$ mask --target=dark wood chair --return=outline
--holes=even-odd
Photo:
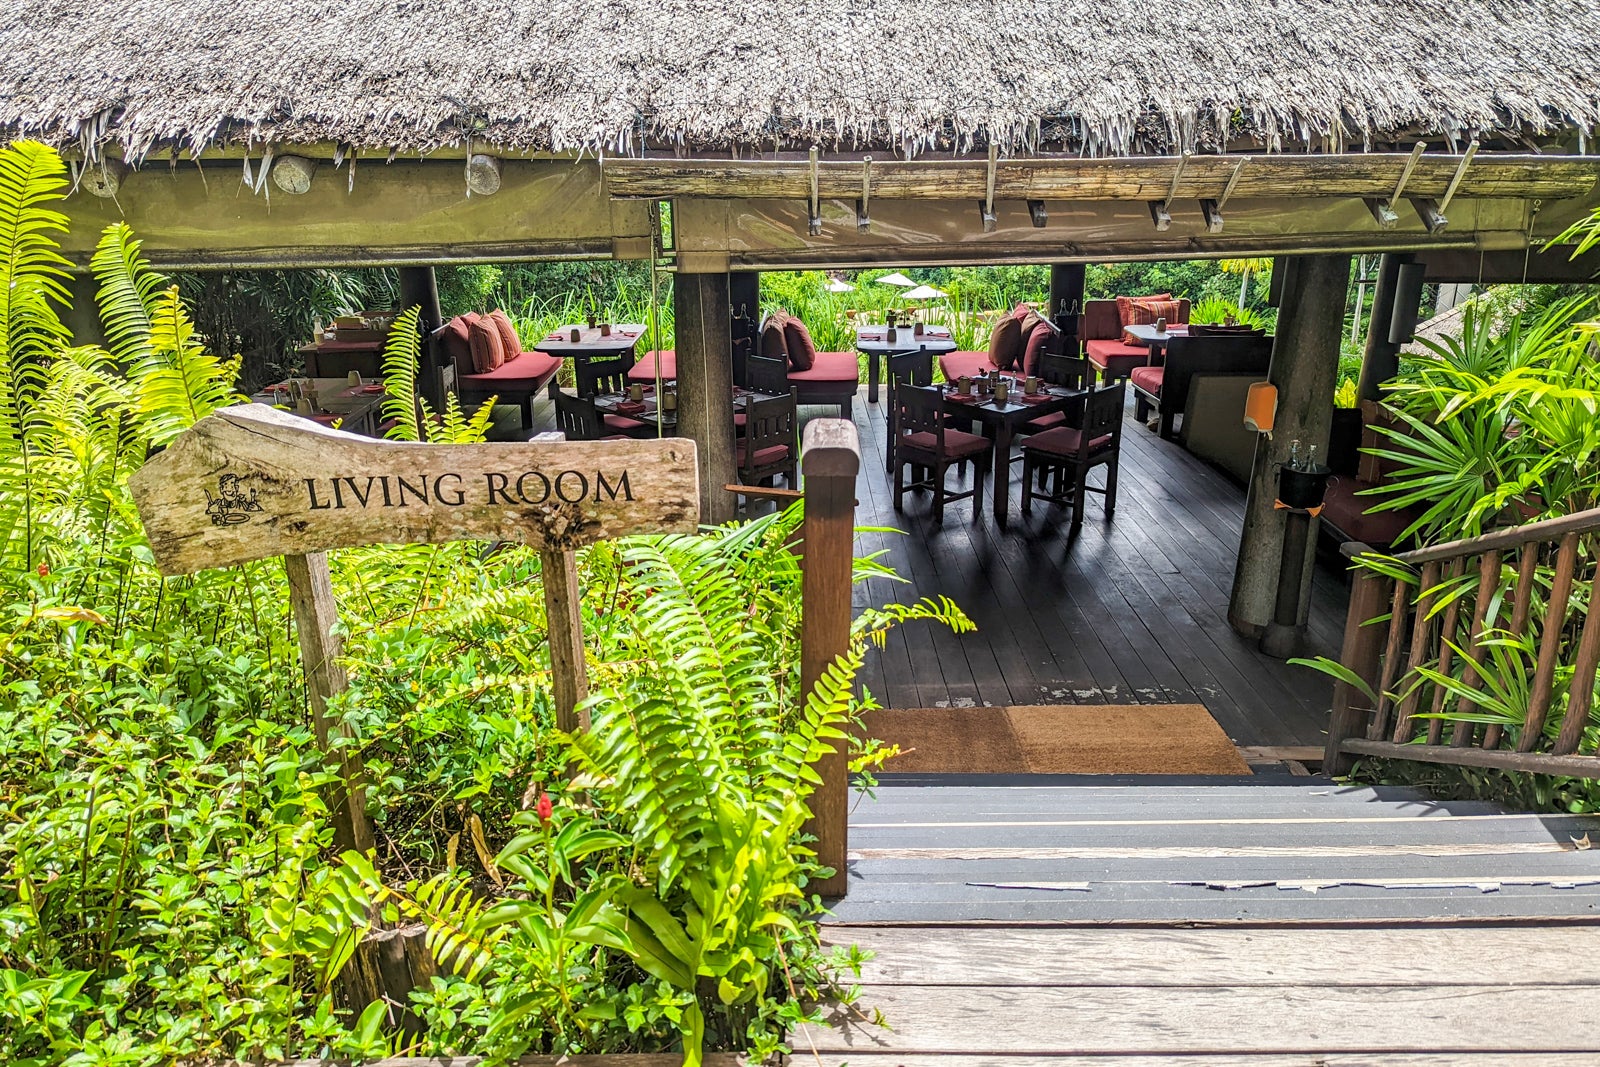
[[[890,356],[888,360],[887,404],[887,423],[889,446],[886,450],[886,470],[892,472],[894,468],[894,442],[896,437],[895,400],[896,388],[903,383],[919,387],[930,387],[933,383],[933,356],[925,350],[921,351]]]
[[[635,356],[631,350],[618,357],[607,359],[591,359],[575,358],[571,360],[574,372],[575,392],[579,397],[590,398],[603,393],[624,393],[629,383],[628,374],[635,364]]]
[[[1036,376],[1049,385],[1077,390],[1093,384],[1095,373],[1088,359],[1044,352],[1039,358]],[[1077,426],[1081,418],[1081,404],[1063,411],[1050,412],[1019,427],[1017,433],[1031,436],[1059,426]]]
[[[1087,398],[1080,427],[1059,426],[1030,437],[1023,442],[1022,511],[1030,514],[1032,500],[1038,498],[1073,507],[1071,532],[1075,535],[1082,526],[1086,493],[1095,492],[1104,495],[1107,520],[1114,516],[1122,423],[1125,400],[1125,381],[1119,380],[1093,391]],[[1103,489],[1087,485],[1087,474],[1096,466],[1106,466],[1106,483]],[[1048,478],[1054,481],[1053,489],[1044,488]],[[1034,487],[1036,475],[1041,487]]]
[[[609,433],[592,399],[570,395],[558,389],[552,388],[551,397],[554,404],[556,428],[570,440],[584,441],[593,440],[617,440],[626,439],[626,435]]]
[[[938,389],[901,383],[894,391],[894,413],[896,432],[894,439],[894,509],[903,512],[903,499],[907,488],[930,488],[933,492],[934,521],[942,523],[944,506],[948,502],[969,498],[973,499],[973,522],[980,518],[984,478],[993,444],[984,437],[949,427],[944,416],[944,401]],[[949,467],[968,460],[974,463],[973,489],[951,494],[945,485]],[[906,466],[913,467],[913,481],[909,484],[905,481]]]
[[[1135,418],[1142,423],[1154,408],[1159,420],[1158,428],[1162,440],[1174,438],[1174,425],[1178,415],[1185,415],[1186,428],[1191,381],[1198,376],[1244,375],[1254,377],[1265,376],[1271,363],[1273,340],[1262,332],[1238,332],[1194,334],[1192,326],[1190,336],[1174,336],[1168,342],[1164,365],[1134,368],[1129,377],[1135,396]]]
[[[752,355],[746,358],[745,387],[764,396],[789,396],[792,390],[787,375],[787,364],[781,359]]]
[[[799,457],[797,399],[791,390],[778,396],[752,398],[747,402],[745,431],[735,442],[735,464],[738,481],[745,485],[759,485],[782,473],[790,489],[798,488],[798,461]]]

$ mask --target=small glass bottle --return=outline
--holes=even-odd
[[[1303,470],[1301,454],[1301,443],[1299,439],[1294,439],[1291,443],[1290,455],[1286,464],[1286,468],[1292,471],[1298,471]]]

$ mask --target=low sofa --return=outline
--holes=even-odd
[[[1323,528],[1338,540],[1362,542],[1380,550],[1396,545],[1403,531],[1421,515],[1421,508],[1414,506],[1392,510],[1371,510],[1383,501],[1383,495],[1370,496],[1363,493],[1384,483],[1399,467],[1395,461],[1371,454],[1369,450],[1393,448],[1393,439],[1377,428],[1403,426],[1382,404],[1366,399],[1360,405],[1361,417],[1360,452],[1355,455],[1329,453],[1329,465],[1334,472],[1328,482],[1321,516]]]
[[[800,320],[777,308],[767,316],[758,334],[757,351],[761,357],[782,360],[787,368],[787,379],[800,405],[838,405],[841,418],[851,419],[854,399],[861,381],[858,352],[818,352],[808,330]],[[736,344],[734,354],[734,382],[746,386],[745,350]]]
[[[943,377],[948,381],[998,372],[1013,377],[1021,378],[1036,373],[1039,356],[1044,353],[1062,354],[1063,342],[1061,333],[1038,312],[1023,303],[999,318],[991,333],[990,345],[987,351],[954,351],[938,356],[938,363]]]
[[[534,396],[554,379],[561,366],[561,360],[543,353],[525,350],[508,316],[501,309],[487,314],[470,313],[450,319],[432,335],[432,342],[454,365],[455,389],[464,402],[478,402],[493,397],[521,403],[524,428],[533,426],[532,404]]]
[[[1191,384],[1197,376],[1240,375],[1258,379],[1267,373],[1271,359],[1272,339],[1259,332],[1175,335],[1167,342],[1164,363],[1160,365],[1140,365],[1130,369],[1129,378],[1135,397],[1135,417],[1143,423],[1152,409],[1157,413],[1161,439],[1172,440],[1177,417],[1183,414],[1186,432],[1191,418]]]
[[[1172,304],[1174,314],[1163,315],[1170,324],[1185,324],[1189,322],[1190,300],[1174,299],[1168,293],[1144,297],[1119,297],[1112,299],[1095,299],[1085,301],[1080,322],[1080,335],[1085,355],[1104,380],[1127,379],[1135,367],[1151,365],[1161,361],[1159,355],[1153,358],[1148,346],[1125,343],[1124,329],[1137,314],[1132,310],[1134,305]],[[1153,313],[1148,321],[1155,322]]]
[[[655,384],[657,375],[657,363],[660,362],[660,376],[663,383],[676,383],[676,355],[674,349],[646,351],[627,372],[628,381],[644,384]]]

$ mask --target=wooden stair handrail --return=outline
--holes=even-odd
[[[1409,564],[1418,564],[1476,555],[1488,551],[1515,548],[1530,542],[1559,542],[1569,534],[1580,535],[1600,530],[1600,508],[1497,530],[1478,536],[1426,547],[1399,554],[1394,558]]]

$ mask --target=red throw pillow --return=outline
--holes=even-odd
[[[1141,298],[1130,302],[1128,321],[1124,322],[1124,326],[1137,324],[1153,325],[1160,319],[1165,319],[1169,325],[1178,323],[1181,313],[1181,302],[1169,299]],[[1138,345],[1145,343],[1132,335],[1125,333],[1123,338],[1125,343]]]
[[[502,309],[496,309],[490,313],[489,318],[493,323],[500,335],[504,357],[508,360],[524,350],[514,325],[507,314]]]
[[[471,359],[469,331],[470,324],[480,317],[475,313],[470,312],[464,315],[453,318],[447,323],[441,335],[441,340],[445,353],[451,360],[464,364]]]
[[[1135,297],[1119,296],[1115,297],[1120,323],[1123,327],[1134,323],[1131,317],[1131,306],[1135,301],[1172,300],[1172,293],[1162,293]]]
[[[782,310],[775,310],[767,318],[762,328],[758,353],[761,357],[783,360],[787,366],[788,354],[785,321],[788,317]]]
[[[816,352],[814,341],[801,319],[785,316],[783,330],[790,368],[797,371],[811,370],[815,362]]]
[[[491,372],[504,364],[505,354],[503,342],[499,331],[489,317],[481,316],[469,325],[469,340],[471,356],[474,373],[482,374]]]
[[[1049,350],[1056,336],[1056,331],[1041,319],[1034,323],[1023,344],[1022,367],[1024,374],[1032,376],[1037,374],[1041,355]]]
[[[1020,324],[1014,314],[1008,314],[1001,318],[992,332],[988,353],[990,362],[1003,371],[1013,369],[1021,352],[1023,338]]]

